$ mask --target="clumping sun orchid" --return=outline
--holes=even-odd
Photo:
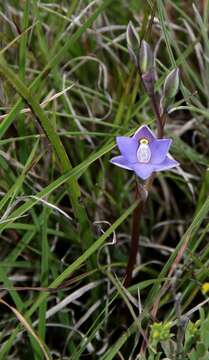
[[[138,129],[132,137],[122,136],[118,136],[116,139],[117,144],[121,154],[120,156],[117,156],[111,159],[111,163],[125,169],[134,171],[136,175],[144,180],[148,178],[154,172],[158,171],[162,171],[170,169],[179,165],[179,163],[170,157],[168,153],[172,140],[163,138],[158,140],[148,126],[144,125]]]

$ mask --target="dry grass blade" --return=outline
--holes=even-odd
[[[46,351],[46,345],[45,345],[34,331],[31,326],[27,321],[17,309],[11,306],[6,302],[2,299],[0,299],[0,303],[1,303],[9,308],[14,314],[27,331],[33,337],[40,347],[44,355],[46,360],[52,360],[51,356],[50,356],[48,351]]]

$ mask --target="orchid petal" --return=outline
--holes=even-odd
[[[137,140],[137,143],[140,139],[144,138],[148,140],[150,142],[154,140],[155,139],[156,139],[155,135],[154,134],[149,128],[148,126],[144,125],[140,127],[135,133],[133,137],[133,139]]]
[[[165,159],[169,149],[172,142],[172,140],[170,139],[155,139],[149,144],[151,152],[151,158],[150,162],[153,164],[158,164],[162,163]]]
[[[155,171],[161,171],[168,170],[172,168],[180,165],[177,161],[173,159],[168,156],[167,155],[165,159],[162,163],[153,165]]]
[[[137,157],[136,155],[138,147],[139,146],[137,141],[133,138],[122,136],[120,136],[116,138],[116,139],[118,147],[121,152],[121,153],[129,162],[134,163],[137,161]]]
[[[113,164],[125,169],[130,170],[134,170],[131,168],[131,164],[126,160],[124,156],[117,156],[113,158],[109,161]]]
[[[153,166],[150,164],[142,164],[138,163],[133,165],[133,170],[135,171],[136,175],[143,179],[144,180],[145,180],[150,177],[150,176],[154,170]]]

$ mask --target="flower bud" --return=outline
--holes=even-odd
[[[128,25],[127,28],[126,35],[128,51],[131,59],[134,63],[136,66],[137,64],[137,56],[139,49],[140,44],[140,40],[136,30],[131,21]]]
[[[145,73],[141,73],[143,74],[141,76],[144,87],[149,95],[153,95],[154,91],[155,77],[155,75],[154,68],[151,69]]]
[[[173,69],[168,75],[165,80],[163,91],[163,95],[165,98],[169,98],[171,99],[175,97],[178,91],[180,83],[179,69],[177,68],[175,69]]]
[[[154,67],[154,58],[153,53],[149,44],[144,40],[141,41],[141,42],[139,54],[139,63],[140,69],[142,74],[147,72]]]

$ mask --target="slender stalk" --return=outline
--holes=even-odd
[[[132,274],[134,266],[136,262],[136,258],[138,250],[139,244],[138,245],[139,240],[140,230],[140,225],[144,204],[145,202],[140,199],[140,194],[137,182],[136,183],[136,200],[139,199],[141,200],[138,205],[135,209],[133,213],[132,228],[131,243],[131,247],[127,266],[125,279],[124,284],[125,287],[128,287],[130,285],[132,278]]]
[[[159,107],[157,103],[156,95],[154,92],[154,94],[150,96],[150,98],[153,108],[154,111],[156,116],[157,126],[157,137],[159,138],[163,138],[164,132],[164,127],[163,120],[160,114]]]
[[[147,180],[144,185],[143,187],[139,188],[139,186],[136,182],[136,200],[140,200],[138,205],[135,209],[133,213],[132,227],[131,242],[131,247],[129,255],[129,257],[127,265],[125,278],[124,285],[127,288],[131,283],[132,279],[132,275],[135,264],[139,246],[140,230],[140,224],[147,198],[147,195],[152,185],[154,178],[154,174],[152,174]]]

